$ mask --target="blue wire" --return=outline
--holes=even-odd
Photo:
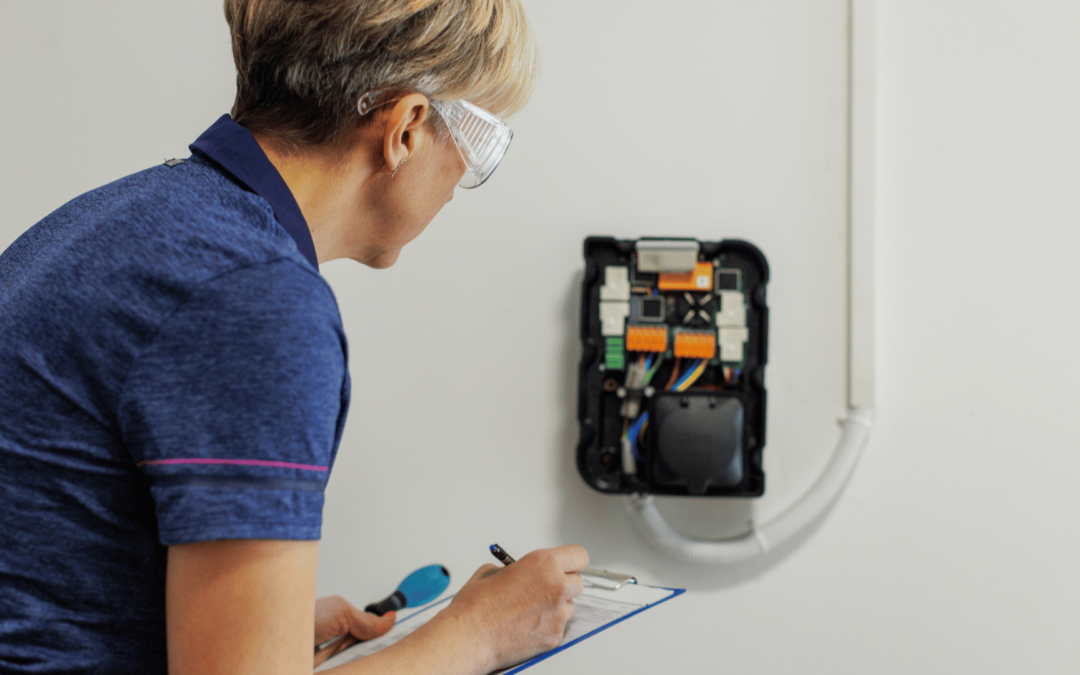
[[[649,416],[647,412],[640,416],[633,422],[628,430],[628,436],[631,446],[632,453],[636,459],[640,460],[642,459],[637,449],[637,445],[636,440],[642,426]],[[648,353],[643,366],[643,373],[647,373],[651,366],[655,355],[652,353]]]
[[[645,461],[637,449],[637,439],[641,429],[644,424],[648,419],[649,413],[645,412],[632,424],[628,432],[629,441],[630,441],[632,454],[637,461]]]
[[[647,412],[638,417],[631,425],[628,431],[628,439],[630,440],[632,449],[636,451],[636,442],[642,425],[647,416]]]

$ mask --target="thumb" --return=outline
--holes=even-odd
[[[349,615],[350,634],[361,640],[369,640],[382,635],[389,631],[393,627],[397,613],[392,611],[380,616],[354,609]]]

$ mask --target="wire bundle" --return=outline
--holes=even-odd
[[[656,355],[657,357],[655,363],[652,363],[653,354],[649,354],[646,360],[645,367],[646,372],[645,381],[645,386],[648,386],[653,377],[659,369],[664,360],[664,353],[660,353]]]
[[[707,363],[704,359],[697,359],[690,365],[684,375],[670,388],[674,391],[680,392],[684,391],[694,384],[699,379],[706,369]]]
[[[638,449],[638,439],[645,425],[648,421],[649,413],[645,411],[637,420],[631,424],[627,433],[627,438],[630,444],[630,448],[634,458],[638,461],[644,461]]]
[[[686,370],[681,377],[669,384],[667,388],[674,391],[681,392],[692,386],[704,373],[708,362],[702,359],[696,359]],[[628,426],[623,440],[628,442],[633,456],[637,461],[643,461],[643,457],[638,449],[638,439],[648,422],[649,416],[648,412],[644,412]],[[655,363],[653,363],[654,354],[650,353],[639,364],[639,368],[646,373],[644,380],[645,386],[647,386],[659,368],[664,358],[663,354],[657,354]],[[677,361],[673,372],[673,376],[677,373],[679,365]]]

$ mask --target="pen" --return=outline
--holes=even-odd
[[[608,586],[601,585],[587,579],[586,576],[591,577],[598,577],[615,581],[617,585],[613,586],[612,590],[617,590],[621,588],[624,583],[637,583],[637,579],[624,575],[618,575],[602,569],[595,569],[587,567],[579,572],[581,576],[581,580],[585,582],[585,587],[590,589],[597,588],[601,589],[608,588]],[[488,550],[504,565],[509,565],[515,562],[513,556],[502,550],[502,546],[496,543],[489,545]]]
[[[494,556],[506,567],[516,560],[497,544],[493,544],[488,548]],[[594,587],[597,585],[583,576],[583,580],[586,587]],[[587,568],[580,573],[585,574],[595,573],[598,571]],[[606,572],[601,572],[600,575],[606,575]]]
[[[515,559],[511,556],[497,544],[493,544],[488,548],[494,556],[505,566],[515,562]]]

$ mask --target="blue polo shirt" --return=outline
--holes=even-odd
[[[36,224],[0,256],[0,632],[0,673],[167,673],[164,609],[166,546],[218,539],[319,539],[324,490],[340,439],[349,397],[345,339],[333,293],[318,272],[314,248],[304,217],[287,186],[249,132],[224,115],[191,146],[193,155],[137,173],[78,197]]]

